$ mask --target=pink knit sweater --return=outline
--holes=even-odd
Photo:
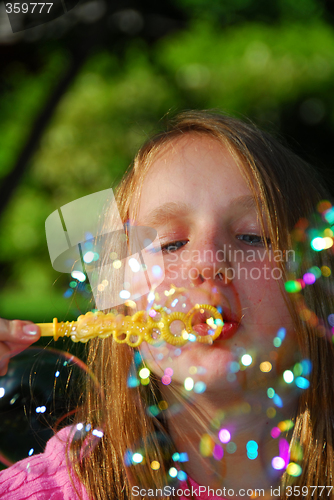
[[[46,448],[43,454],[34,455],[19,462],[7,469],[0,472],[0,500],[78,500],[78,496],[75,491],[70,480],[66,464],[65,448],[69,430],[65,428],[48,441]],[[86,490],[73,476],[74,482],[82,500],[89,500]]]
[[[27,458],[0,472],[0,500],[80,500],[89,500],[88,495],[83,485],[73,476],[73,480],[80,497],[78,495],[72,485],[66,465],[65,448],[69,430],[65,428],[48,441],[46,448],[44,453]],[[224,500],[220,497],[208,495],[207,493],[199,490],[199,486],[196,482],[189,478],[190,488],[196,499],[201,500]],[[186,482],[181,481],[177,495],[178,500],[189,500],[189,487]],[[138,494],[133,497],[142,498],[142,495]],[[147,499],[152,498],[152,495],[147,494]],[[185,496],[179,491],[184,490]]]

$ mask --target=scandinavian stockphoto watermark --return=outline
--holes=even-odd
[[[48,2],[18,0],[8,1],[5,1],[5,7],[11,26],[13,33],[21,31],[35,27],[53,20],[65,14],[74,8],[79,2],[79,0],[52,0]]]
[[[168,252],[168,257],[165,262],[165,273],[172,281],[177,279],[195,281],[200,278],[207,280],[214,277],[218,277],[227,284],[235,279],[240,280],[283,280],[283,267],[287,264],[295,263],[295,251],[291,249],[286,251],[276,250],[261,248],[250,248],[246,250],[235,249],[230,245],[224,245],[218,250],[204,249],[204,251],[183,249],[181,253],[173,252]]]

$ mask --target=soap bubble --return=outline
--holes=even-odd
[[[103,406],[103,394],[97,381],[93,378],[86,365],[77,357],[67,352],[54,349],[30,348],[16,356],[10,361],[7,374],[0,378],[0,460],[4,465],[9,466],[20,460],[43,452],[47,442],[55,433],[66,427],[67,431],[61,435],[71,440],[78,440],[83,443],[80,450],[81,457],[90,451],[100,440],[103,435],[103,421],[96,427],[89,421],[77,422],[76,418],[77,406],[81,403],[84,392],[85,382],[90,378]]]
[[[312,288],[319,297],[323,294],[334,297],[334,292],[331,275],[333,270],[334,214],[334,208],[328,200],[322,200],[317,207],[317,211],[306,218],[299,219],[291,234],[293,248],[292,257],[288,263],[289,278],[285,285],[286,290],[297,303],[297,307],[301,319],[315,329],[320,337],[326,335],[331,336],[330,330],[332,326],[331,316],[334,311],[325,311],[328,320],[324,321],[309,299]]]

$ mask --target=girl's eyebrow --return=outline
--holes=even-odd
[[[244,215],[252,212],[253,213],[258,211],[257,204],[256,200],[253,195],[247,195],[245,196],[241,196],[236,198],[230,203],[229,208],[231,214],[231,218],[230,222],[233,222],[238,219]],[[259,200],[260,207],[262,204],[260,200]]]
[[[192,211],[191,207],[187,204],[182,202],[168,202],[152,210],[144,219],[141,223],[147,226],[155,226],[167,224],[170,220],[176,218],[183,217],[188,214]]]
[[[174,219],[182,218],[193,212],[193,207],[183,202],[167,202],[149,212],[141,223],[146,226],[153,226],[153,227],[166,224]],[[254,197],[251,195],[244,195],[236,198],[229,203],[228,209],[233,218],[256,208],[256,203]]]

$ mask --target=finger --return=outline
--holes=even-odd
[[[30,342],[25,344],[5,342],[0,342],[0,377],[6,375],[8,369],[8,365],[10,361],[10,359],[17,355],[28,348],[32,342],[30,339]]]
[[[40,337],[40,328],[36,325],[32,323],[27,321],[17,320],[11,320],[13,321],[2,319],[0,317],[0,341],[5,342],[10,344],[23,343],[28,345],[32,343],[37,341]]]

